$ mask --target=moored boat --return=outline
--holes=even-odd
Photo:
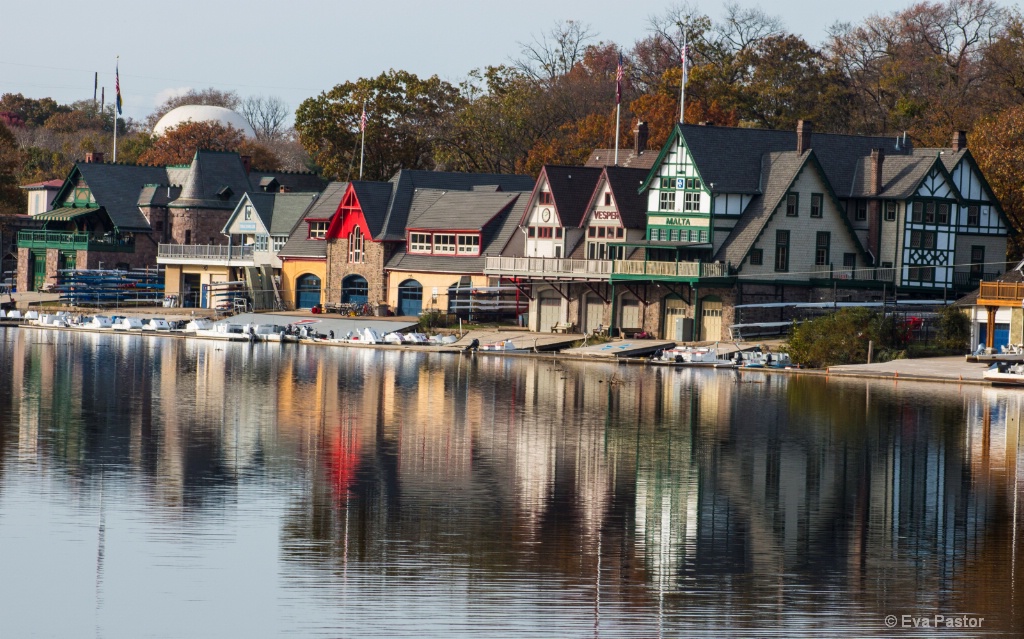
[[[983,373],[983,378],[995,385],[1018,386],[1024,386],[1024,363],[1014,363],[998,362],[992,366]]]
[[[719,355],[717,347],[703,346],[676,346],[676,347],[658,352],[652,359],[652,363],[663,365],[729,368],[737,366],[737,362],[733,359]]]
[[[113,324],[113,329],[116,331],[141,331],[143,328],[143,320],[136,317],[123,317]]]

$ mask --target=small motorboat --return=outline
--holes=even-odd
[[[116,331],[140,331],[143,329],[144,323],[142,319],[134,317],[122,317],[118,322],[114,323],[113,328]]]
[[[667,349],[655,354],[652,360],[653,364],[683,366],[726,368],[736,367],[737,363],[734,359],[724,358],[719,355],[717,347],[677,346],[671,349]]]
[[[143,324],[143,330],[166,332],[171,330],[171,325],[163,318],[152,318]]]
[[[249,341],[250,338],[243,325],[239,324],[226,323],[224,324],[214,324],[212,328],[208,329],[197,329],[194,333],[195,337],[228,341]]]
[[[211,330],[215,327],[213,321],[205,318],[192,318],[186,325],[183,330],[185,333],[195,333],[200,330]]]
[[[787,353],[776,353],[756,351],[748,353],[744,353],[744,361],[742,365],[743,368],[771,368],[780,369],[792,367],[792,363],[791,359]]]
[[[96,315],[91,317],[89,321],[84,324],[83,327],[92,330],[113,330],[114,322],[111,317],[99,315]]]
[[[293,333],[289,332],[286,326],[267,324],[251,324],[246,327],[246,332],[255,336],[255,341],[276,342],[299,342],[299,337]]]
[[[483,344],[478,347],[479,351],[503,352],[516,351],[524,351],[529,350],[520,347],[514,344],[511,339],[506,339],[487,344]]]

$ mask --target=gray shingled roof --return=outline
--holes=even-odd
[[[622,223],[625,228],[640,229],[646,228],[648,199],[647,192],[640,193],[639,188],[649,172],[642,169],[615,167],[607,167],[605,170]]]
[[[400,170],[388,183],[393,189],[388,206],[379,231],[371,224],[375,240],[404,241],[412,195],[416,189],[437,189],[455,191],[472,191],[474,187],[495,186],[506,192],[530,192],[534,186],[534,179],[528,176],[505,174],[483,174],[414,170]]]
[[[913,194],[936,163],[938,156],[937,152],[925,153],[916,151],[911,155],[885,156],[882,163],[882,190],[880,194],[872,193],[872,183],[873,163],[870,157],[859,158],[855,165],[855,174],[849,189],[845,191],[837,191],[838,197],[883,197],[895,199],[905,199]]]
[[[208,151],[202,150],[195,154],[188,177],[185,181],[179,198],[169,204],[169,208],[181,208],[234,209],[244,193],[254,190],[238,153]]]
[[[409,209],[407,228],[439,230],[451,229],[466,230],[481,230],[513,201],[518,197],[519,193],[478,191],[447,191],[432,189],[416,189]]]
[[[248,174],[254,190],[261,190],[260,185],[271,180],[276,180],[278,184],[293,192],[322,192],[328,183],[315,174],[310,172],[268,171],[252,171]]]
[[[474,195],[508,196],[504,208],[498,211],[482,228],[481,255],[477,257],[465,257],[406,254],[406,244],[388,261],[386,268],[393,270],[404,270],[427,273],[449,273],[482,274],[486,263],[486,257],[500,255],[503,248],[518,230],[518,222],[522,215],[529,198],[524,193],[484,193],[478,192]],[[456,227],[449,226],[444,228],[470,229],[474,227],[461,225]]]
[[[761,164],[756,174],[761,177],[763,194],[759,196],[754,197],[717,253],[714,259],[735,266],[739,266],[781,202],[790,186],[810,156],[811,150],[799,155],[794,151],[767,153],[761,158]]]
[[[759,192],[759,178],[762,159],[765,154],[776,152],[796,152],[796,131],[688,125],[676,125],[684,138],[705,182],[713,185],[713,191],[718,192],[755,194]],[[888,161],[902,155],[910,155],[908,147],[896,148],[894,138],[812,133],[810,143],[834,191],[841,197],[851,192],[862,158],[869,157],[873,148],[884,148]]]
[[[544,165],[541,175],[546,178],[560,222],[565,227],[579,227],[586,212],[603,169],[595,167]]]
[[[382,235],[394,184],[387,182],[353,181],[351,183],[365,220],[373,237],[377,238]],[[404,240],[404,228],[402,237]]]
[[[261,221],[271,235],[282,235],[290,233],[301,218],[314,201],[316,194],[306,193],[251,193],[248,197]]]
[[[310,219],[330,219],[337,210],[348,187],[348,182],[331,182],[320,195],[305,212],[292,229],[289,238],[277,255],[285,257],[326,258],[326,240],[308,239],[308,229],[305,220]]]
[[[122,231],[150,231],[149,222],[139,209],[138,203],[140,193],[147,184],[165,184],[167,177],[163,167],[142,166],[84,162],[75,164],[75,169],[80,173],[92,192],[97,204],[105,208],[113,224]],[[73,185],[68,182],[56,196],[53,206],[59,206],[65,196],[65,189],[73,189]]]

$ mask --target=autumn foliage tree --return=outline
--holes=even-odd
[[[275,170],[279,163],[278,159],[262,146],[245,138],[245,134],[240,130],[213,122],[197,122],[187,121],[166,131],[160,136],[153,139],[152,145],[141,154],[138,161],[142,164],[161,165],[189,164],[198,150],[229,151],[251,156],[253,168],[264,170]]]

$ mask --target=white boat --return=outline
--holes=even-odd
[[[113,324],[113,329],[119,331],[130,331],[134,330],[139,331],[143,329],[143,322],[141,319],[134,317],[123,317]]]
[[[385,334],[383,338],[383,342],[387,344],[402,344],[404,341],[401,334],[396,332],[390,332]]]
[[[403,343],[410,344],[430,344],[429,338],[425,334],[416,332],[411,332],[402,334],[401,335]]]
[[[83,325],[83,327],[93,330],[109,330],[113,328],[114,323],[111,317],[96,315]]]
[[[238,324],[216,324],[210,329],[200,329],[195,331],[195,336],[207,339],[213,339],[231,341],[249,341],[249,336],[245,331],[245,326]]]
[[[677,346],[671,349],[663,350],[652,359],[652,363],[666,365],[726,368],[738,366],[735,359],[720,356],[716,347]]]
[[[24,315],[24,319],[29,320],[39,320],[39,314],[37,311],[29,310]]]
[[[256,341],[279,342],[296,342],[300,339],[297,335],[289,333],[286,326],[269,324],[251,324],[246,326],[246,332],[255,336]]]
[[[748,353],[744,353],[744,360],[742,366],[745,368],[784,368],[791,367],[792,363],[791,359],[787,353],[776,353],[756,351],[752,351]]]
[[[194,333],[200,330],[211,330],[215,327],[213,321],[205,318],[194,318],[188,322],[183,330],[187,333]]]
[[[6,319],[23,319],[23,316],[20,310],[12,310],[6,313]]]
[[[384,343],[382,337],[373,329],[368,327],[355,331],[351,332],[347,335],[345,340],[347,343],[366,344],[377,344]]]
[[[163,318],[152,318],[143,324],[143,330],[152,331],[157,331],[166,332],[171,330],[170,324]]]
[[[1024,386],[1024,363],[1014,363],[998,362],[982,373],[984,379],[991,382],[995,385],[1005,385]]]
[[[483,344],[478,347],[478,350],[483,351],[499,351],[503,352],[514,351],[523,351],[529,349],[520,348],[514,344],[510,338],[505,340],[500,340],[496,342],[487,344]]]

